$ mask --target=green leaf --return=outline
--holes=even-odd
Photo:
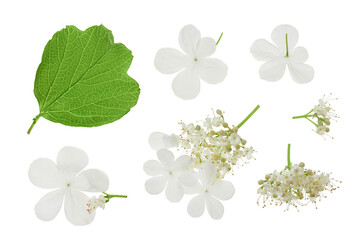
[[[40,113],[33,119],[33,123],[27,132],[29,134],[39,118],[43,117],[53,122],[59,123],[70,126],[91,127],[99,126],[113,122],[119,119],[129,112],[132,107],[136,105],[140,91],[138,83],[127,74],[133,58],[131,51],[120,43],[115,43],[111,31],[101,25],[91,27],[83,32],[74,26],[68,26],[55,34],[45,47],[41,62],[36,73],[34,93],[39,105]]]

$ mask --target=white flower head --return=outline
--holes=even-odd
[[[275,45],[264,39],[255,40],[250,50],[256,60],[266,61],[260,68],[259,73],[261,79],[273,82],[281,79],[285,72],[287,65],[291,76],[294,81],[301,84],[310,82],[313,78],[314,74],[313,68],[305,63],[308,58],[308,53],[306,49],[302,47],[295,47],[298,41],[299,36],[297,31],[293,26],[287,25],[280,25],[273,30],[271,37]]]
[[[194,188],[193,193],[197,194],[189,203],[187,209],[190,216],[195,217],[199,217],[203,215],[206,206],[208,212],[210,216],[214,219],[221,219],[224,213],[224,208],[222,204],[219,200],[229,200],[234,195],[235,189],[232,183],[228,181],[221,180],[216,178],[217,174],[217,170],[216,166],[210,163],[204,163],[199,173],[200,177],[200,183]]]
[[[96,210],[99,207],[103,209],[105,208],[106,198],[105,199],[104,195],[100,195],[97,199],[94,195],[92,198],[90,198],[87,204],[87,210],[89,214],[90,214]]]
[[[149,137],[149,143],[152,149],[156,150],[156,151],[161,149],[164,148],[168,149],[170,148],[177,147],[179,144],[179,137],[174,134],[169,135],[159,132],[153,132]]]
[[[40,158],[34,161],[30,166],[28,173],[30,181],[36,186],[47,189],[52,189],[56,188],[56,190],[50,192],[40,199],[35,208],[35,212],[38,218],[45,221],[53,220],[59,212],[64,201],[65,215],[70,222],[75,225],[86,225],[92,222],[95,215],[95,210],[89,213],[87,204],[90,198],[81,191],[92,192],[104,192],[108,189],[109,183],[109,179],[105,173],[96,169],[90,169],[82,171],[88,163],[88,155],[83,151],[73,147],[65,147],[60,150],[57,159],[57,164],[50,160],[45,158]]]
[[[154,63],[157,70],[165,74],[172,74],[181,71],[175,78],[172,83],[172,88],[176,96],[185,100],[189,100],[194,98],[200,93],[200,78],[210,84],[216,84],[222,82],[225,78],[227,74],[227,67],[221,60],[214,58],[208,58],[216,51],[216,43],[214,39],[207,37],[202,38],[199,30],[192,25],[187,25],[180,31],[179,38],[179,44],[184,53],[172,48],[164,48],[159,50],[156,55]]]
[[[190,187],[196,184],[198,180],[192,169],[190,169],[191,165],[191,159],[188,155],[183,155],[179,157],[175,160],[173,153],[167,149],[161,149],[157,151],[157,154],[159,161],[153,160],[146,161],[144,165],[144,170],[146,174],[153,177],[147,180],[145,184],[145,188],[148,193],[153,194],[159,194],[166,188],[165,192],[167,199],[171,202],[179,202],[182,198],[184,194],[184,187]]]
[[[329,102],[332,100],[337,100],[337,98],[333,98],[331,93],[328,97],[324,95],[322,99],[319,99],[319,103],[316,105],[306,114],[298,116],[294,116],[293,119],[298,119],[303,118],[307,120],[313,124],[316,128],[313,131],[317,133],[319,135],[326,139],[325,136],[327,136],[333,138],[328,134],[330,131],[329,125],[330,126],[332,121],[337,121],[335,120],[339,117],[331,106]]]

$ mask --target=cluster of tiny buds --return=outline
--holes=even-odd
[[[87,211],[90,215],[92,213],[99,207],[103,209],[105,208],[105,204],[108,200],[106,196],[102,195],[101,194],[98,198],[94,196],[91,198],[89,200],[86,205],[87,205]]]
[[[182,127],[182,132],[179,138],[180,147],[186,151],[192,157],[194,168],[197,168],[202,162],[211,162],[217,166],[218,173],[217,178],[221,179],[228,173],[233,171],[233,166],[247,164],[250,159],[254,159],[252,155],[254,151],[252,147],[246,147],[247,141],[238,134],[238,126],[230,126],[225,120],[223,111],[217,109],[213,117],[207,117],[205,121],[201,121],[203,125],[197,124],[186,124],[183,122],[179,122]]]
[[[258,190],[259,197],[257,202],[258,206],[260,200],[265,208],[266,203],[278,205],[287,204],[285,211],[289,210],[289,206],[294,206],[297,210],[299,206],[304,206],[311,202],[316,205],[317,201],[321,201],[321,198],[327,198],[322,192],[327,191],[332,192],[340,187],[334,183],[336,182],[341,182],[334,179],[330,178],[330,174],[321,173],[320,171],[314,171],[309,169],[305,169],[305,164],[301,162],[290,167],[286,166],[284,170],[280,172],[275,171],[272,173],[265,175],[265,179],[258,180],[260,187]]]
[[[337,100],[337,98],[332,98],[332,93],[329,93],[331,94],[327,97],[324,95],[322,99],[319,99],[319,104],[315,106],[312,110],[314,112],[314,116],[317,120],[317,126],[315,132],[320,135],[323,136],[325,135],[330,137],[333,138],[328,134],[330,131],[329,125],[331,124],[331,120],[335,120],[339,117],[331,107],[330,102],[330,101],[335,100]]]

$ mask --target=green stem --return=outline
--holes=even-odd
[[[33,128],[41,116],[41,114],[37,115],[34,119],[33,117],[33,122],[27,132],[27,134],[30,134]]]
[[[223,32],[222,32],[217,42],[216,43],[217,46],[220,41],[223,35]]]
[[[288,37],[286,33],[286,56],[284,56],[288,58],[289,57],[288,48]]]
[[[260,107],[258,104],[249,115],[239,124],[237,126],[238,129],[248,121],[251,117]]]
[[[292,119],[297,119],[304,118],[313,117],[313,115],[307,115],[310,113],[306,113],[308,114],[297,116],[293,116]]]
[[[104,192],[103,193],[106,197],[107,198],[106,202],[107,202],[112,198],[127,198],[127,195],[114,195],[108,194]]]
[[[318,124],[317,124],[310,119],[309,118],[305,118],[308,120],[312,123],[317,127],[318,127]]]
[[[290,146],[292,145],[288,144],[287,155],[287,167],[290,171],[291,167],[290,154]]]

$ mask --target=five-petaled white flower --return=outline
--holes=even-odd
[[[145,184],[145,188],[148,193],[153,194],[157,194],[161,193],[164,189],[166,187],[165,193],[167,198],[170,202],[179,202],[182,198],[184,194],[184,187],[190,187],[195,185],[199,181],[193,171],[189,169],[191,166],[191,159],[188,155],[183,155],[177,158],[176,161],[172,152],[166,149],[161,149],[157,151],[157,154],[159,161],[154,160],[150,160],[144,163],[144,169],[145,173],[153,177],[147,180]]]
[[[195,192],[199,194],[193,198],[189,203],[187,209],[190,216],[195,217],[200,217],[203,213],[205,209],[205,205],[210,216],[214,219],[221,219],[224,213],[224,208],[222,204],[218,199],[222,200],[226,200],[230,199],[234,195],[235,189],[232,183],[228,181],[221,180],[216,178],[217,172],[216,166],[210,163],[206,163],[199,173],[200,177],[200,183],[196,186],[197,190]]]
[[[40,158],[34,161],[30,166],[28,174],[31,182],[36,186],[47,189],[57,188],[57,190],[51,191],[39,200],[35,207],[35,212],[38,218],[45,221],[53,220],[59,212],[64,201],[65,215],[70,222],[75,225],[85,225],[92,222],[95,215],[95,210],[89,214],[87,210],[87,205],[90,198],[81,191],[94,192],[103,192],[107,190],[109,185],[109,179],[105,173],[96,169],[89,169],[79,173],[88,163],[88,155],[83,151],[73,147],[64,147],[59,151],[56,164],[49,159],[44,158]]]
[[[181,48],[185,53],[185,54],[173,48],[164,48],[159,50],[156,55],[154,63],[157,70],[165,74],[172,74],[181,71],[175,78],[172,83],[172,87],[175,95],[183,99],[187,100],[195,98],[200,93],[200,78],[210,84],[216,84],[223,81],[227,74],[227,67],[223,62],[218,59],[212,58],[208,58],[216,51],[216,43],[214,39],[207,37],[201,38],[200,32],[192,25],[187,25],[180,31],[179,38],[179,43]]]
[[[156,151],[164,148],[169,149],[169,148],[178,147],[179,143],[179,137],[174,134],[169,135],[159,132],[154,132],[152,133],[151,133],[148,140],[151,147],[153,149]]]
[[[298,33],[296,29],[289,25],[280,25],[273,30],[271,37],[276,46],[264,39],[255,40],[251,48],[251,52],[256,59],[262,61],[266,61],[259,70],[260,78],[272,82],[280,80],[284,74],[286,69],[286,65],[288,66],[290,74],[293,80],[298,83],[308,83],[313,79],[314,71],[312,67],[304,63],[308,58],[308,53],[306,49],[302,47],[295,47],[298,40]]]

